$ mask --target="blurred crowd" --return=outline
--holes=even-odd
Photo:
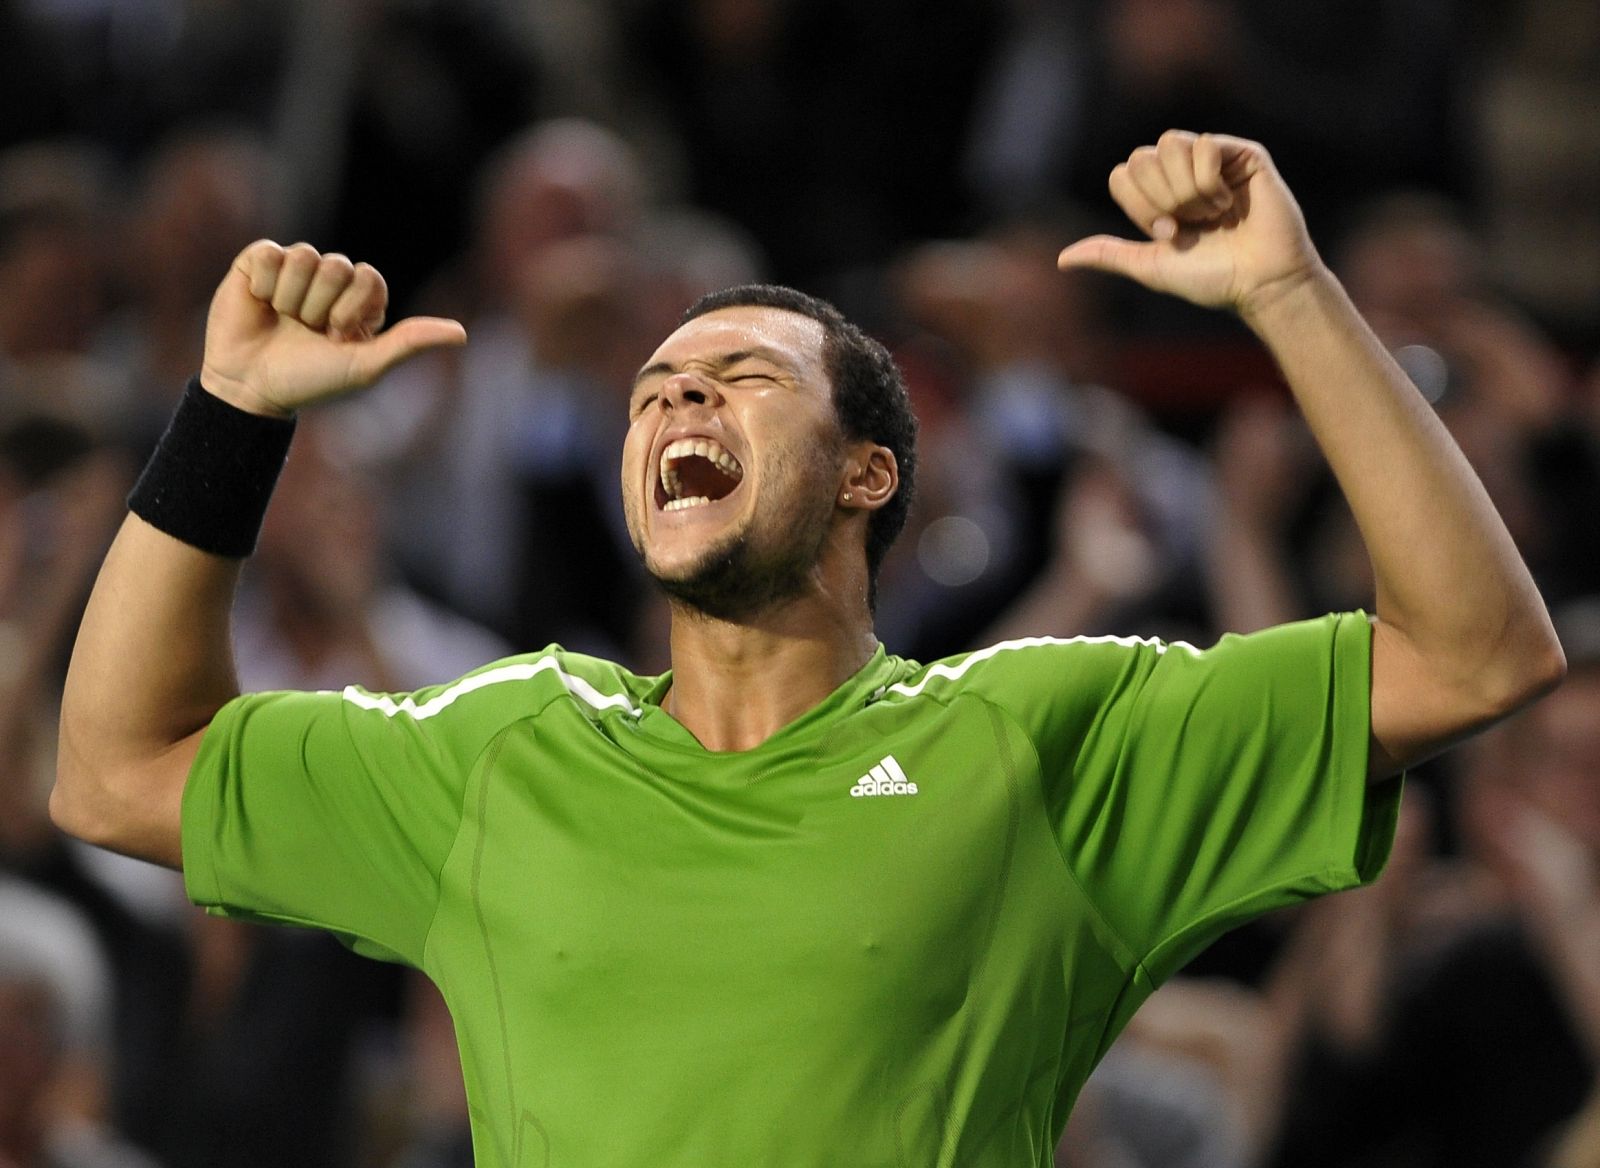
[[[1057,1156],[1073,1168],[1600,1168],[1600,294],[1600,9],[1590,0],[875,0],[0,0],[0,1167],[454,1168],[472,1163],[450,1020],[420,977],[353,957],[328,937],[207,918],[186,904],[179,876],[67,841],[48,824],[55,705],[75,621],[134,474],[199,359],[206,302],[236,251],[263,234],[367,258],[387,273],[396,308],[462,318],[472,343],[404,366],[372,392],[304,419],[236,612],[237,663],[244,687],[412,689],[553,641],[652,672],[665,666],[665,611],[639,573],[616,502],[621,429],[630,377],[697,294],[771,278],[828,296],[892,347],[923,420],[920,502],[880,584],[879,633],[892,652],[925,660],[1014,635],[1140,632],[1201,642],[1336,608],[1372,607],[1372,578],[1356,531],[1269,361],[1236,325],[1052,263],[1057,248],[1089,230],[1120,230],[1103,186],[1110,165],[1172,124],[1260,137],[1301,199],[1319,247],[1483,476],[1557,615],[1572,674],[1555,696],[1414,774],[1392,860],[1376,886],[1269,917],[1224,939],[1152,999],[1088,1086]]]

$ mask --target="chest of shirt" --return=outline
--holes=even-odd
[[[530,719],[511,728],[484,755],[469,787],[462,833],[445,872],[444,897],[472,915],[501,948],[518,953],[518,967],[556,996],[647,975],[654,985],[721,983],[822,984],[844,976],[871,980],[893,967],[893,993],[905,993],[906,969],[923,969],[912,993],[934,997],[967,993],[967,965],[984,952],[1007,897],[1015,894],[1020,852],[1031,869],[1047,868],[1039,897],[1061,873],[1043,831],[1032,749],[1003,717],[977,701],[955,710],[864,712],[793,742],[735,756],[696,752],[622,726],[603,731],[573,712]],[[1041,951],[1060,950],[1059,912],[1040,904]]]

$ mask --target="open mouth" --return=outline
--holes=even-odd
[[[743,467],[719,442],[706,436],[674,440],[662,451],[655,501],[664,512],[677,512],[708,505],[727,496],[737,488],[744,475]]]

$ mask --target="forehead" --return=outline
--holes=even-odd
[[[824,377],[823,347],[826,333],[820,322],[799,313],[769,307],[739,306],[712,311],[685,323],[666,338],[650,359],[649,365],[664,364],[678,369],[695,360],[714,360],[729,353],[752,352],[772,358],[803,376]]]

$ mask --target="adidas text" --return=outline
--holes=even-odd
[[[915,795],[919,792],[917,784],[909,780],[897,761],[890,755],[885,757],[877,764],[850,789],[851,797],[858,797],[898,795]]]

